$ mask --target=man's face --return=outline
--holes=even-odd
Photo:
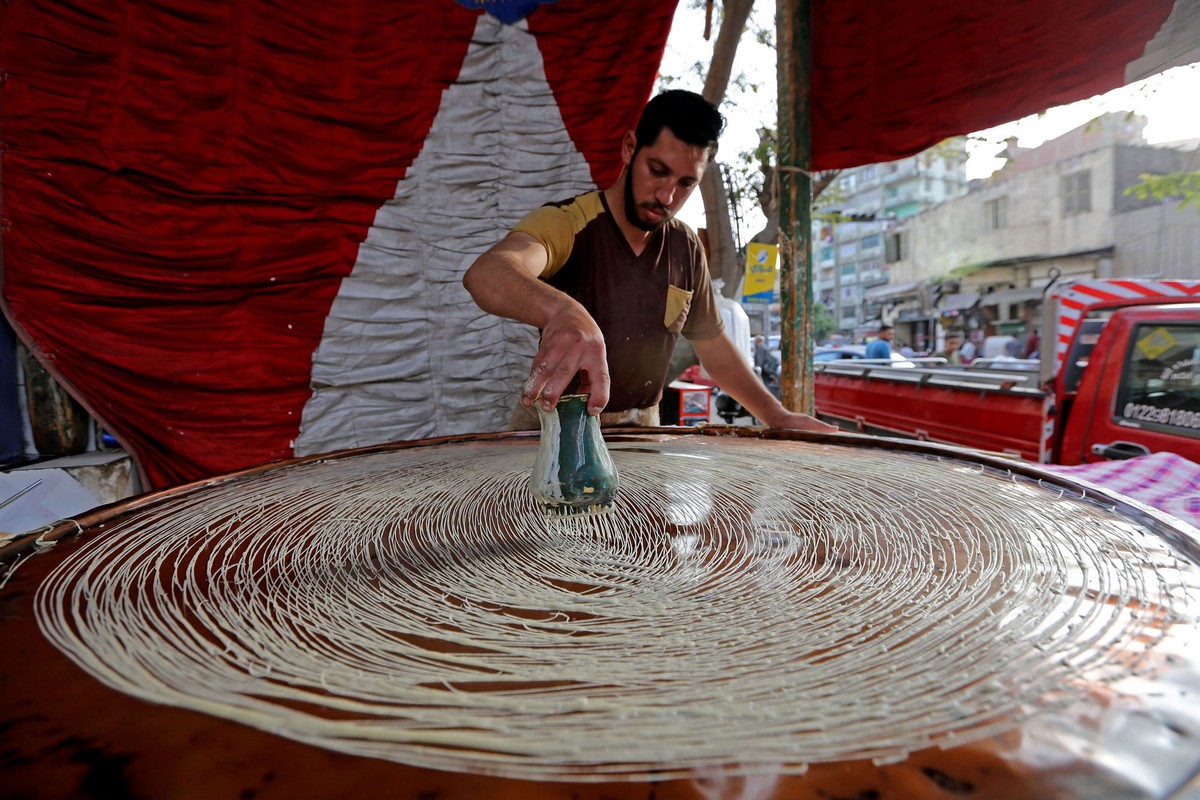
[[[696,187],[708,164],[708,151],[704,148],[690,145],[680,140],[667,128],[663,128],[658,137],[652,144],[639,148],[633,133],[628,131],[622,145],[622,154],[627,168],[624,192],[625,213],[629,222],[643,231],[654,231],[666,224],[680,210]]]
[[[962,341],[961,337],[948,337],[946,340],[946,350],[951,353],[957,350],[961,347]]]
[[[880,332],[879,337],[880,338],[890,342],[893,340],[895,334],[893,329],[888,329]]]

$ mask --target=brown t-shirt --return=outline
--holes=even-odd
[[[549,262],[541,278],[580,302],[596,321],[604,335],[612,387],[606,412],[649,407],[659,403],[673,350],[680,333],[690,339],[705,339],[722,333],[724,328],[710,280],[702,245],[692,229],[675,219],[653,233],[641,255],[635,255],[611,214],[602,192],[594,191],[566,201],[548,204],[528,214],[513,230],[530,234],[546,247]]]

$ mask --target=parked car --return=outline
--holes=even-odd
[[[814,348],[814,362],[820,362],[833,361],[845,359],[860,359],[865,357],[865,346],[851,345],[845,346],[827,346]]]
[[[834,347],[819,347],[814,350],[814,363],[818,363],[851,359],[865,359],[866,346],[860,345],[846,345]],[[915,366],[909,359],[897,352],[893,351],[890,356],[893,366],[900,367],[910,367]]]

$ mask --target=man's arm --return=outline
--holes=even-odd
[[[463,284],[481,309],[492,314],[527,323],[542,330],[540,346],[534,358],[530,376],[522,390],[521,401],[528,406],[538,401],[545,410],[551,409],[577,373],[581,374],[581,392],[591,394],[589,413],[598,414],[609,401],[610,385],[603,335],[591,316],[577,301],[539,279],[547,263],[547,254],[543,245],[530,235],[517,232],[509,235],[478,258],[464,274]]]
[[[727,336],[721,334],[709,338],[690,341],[703,367],[720,387],[736,400],[761,422],[770,427],[823,432],[832,432],[838,429],[807,415],[788,411],[770,392],[759,377],[755,374]]]

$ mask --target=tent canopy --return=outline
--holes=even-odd
[[[50,1],[0,4],[0,150],[3,154],[2,306],[24,343],[136,458],[147,486],[162,486],[304,453],[503,428],[535,347],[535,332],[480,313],[460,285],[461,272],[531,207],[613,181],[620,170],[618,141],[650,94],[676,4],[632,0],[496,3],[417,0],[345,4],[300,0],[177,0],[156,4]],[[811,120],[814,168],[846,167],[903,157],[949,135],[977,130],[1114,87],[1135,72],[1195,59],[1195,0],[1022,0],[989,4],[813,0]]]

